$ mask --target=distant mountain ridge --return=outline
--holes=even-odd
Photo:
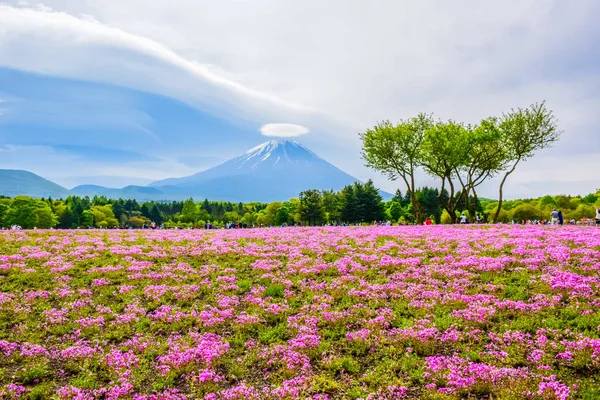
[[[131,185],[121,188],[109,188],[97,185],[80,185],[71,189],[71,194],[79,196],[88,196],[93,197],[94,195],[105,196],[108,198],[134,198],[140,200],[158,200],[164,193],[160,190],[151,187]]]
[[[69,195],[86,196],[105,196],[109,198],[133,198],[139,201],[156,200],[182,200],[192,197],[198,201],[207,198],[211,200],[241,202],[261,202],[284,201],[297,196],[301,191],[309,189],[338,190],[359,180],[344,172],[317,155],[296,141],[284,140],[271,140],[253,148],[238,156],[214,167],[190,176],[160,180],[145,186],[129,186],[119,189],[95,185],[80,185],[70,191],[34,174],[24,171],[10,174],[10,170],[0,170],[0,194],[11,196],[22,194],[37,197],[65,197]],[[392,197],[388,193],[382,192],[385,197]],[[23,179],[23,186],[18,182]]]
[[[0,195],[11,197],[22,195],[27,195],[31,197],[44,197],[63,198],[69,196],[69,190],[57,184],[28,171],[20,170],[0,169]]]

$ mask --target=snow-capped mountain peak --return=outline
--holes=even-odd
[[[273,165],[280,163],[291,163],[296,164],[304,162],[309,162],[318,160],[323,161],[322,159],[307,148],[296,141],[286,140],[271,140],[253,148],[232,160],[239,168],[249,167],[253,168],[262,163]]]
[[[152,183],[151,186],[171,190],[201,199],[205,198],[241,201],[283,201],[296,196],[303,190],[309,189],[338,190],[358,180],[340,170],[299,143],[292,140],[271,140],[253,148],[238,156],[212,168],[187,177],[166,179]]]

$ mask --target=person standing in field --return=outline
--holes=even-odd
[[[463,212],[460,217],[460,224],[466,224],[467,222],[467,218],[465,214]]]
[[[559,225],[562,226],[564,222],[564,220],[563,215],[561,210],[559,210],[558,213]]]
[[[551,214],[552,224],[553,225],[557,225],[559,222],[559,215],[556,209],[554,209]]]
[[[596,208],[596,213],[595,220],[596,226],[600,226],[600,208]]]

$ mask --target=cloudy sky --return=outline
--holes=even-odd
[[[360,179],[373,178],[381,188],[391,191],[400,186],[363,167],[357,133],[383,119],[398,120],[423,112],[472,123],[515,107],[546,99],[564,132],[561,142],[522,166],[510,179],[505,192],[512,198],[564,193],[589,193],[600,187],[600,32],[596,21],[600,11],[598,0],[409,1],[309,0],[298,1],[110,0],[5,0],[0,3],[0,168],[26,169],[69,187],[86,182],[116,187],[189,174],[215,165],[273,137],[294,137],[320,155]],[[496,196],[495,181],[482,188],[482,196]],[[422,176],[422,184],[432,183]]]

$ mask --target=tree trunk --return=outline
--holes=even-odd
[[[520,158],[518,158],[512,168],[508,171],[507,171],[502,180],[499,188],[499,192],[498,207],[494,216],[493,222],[497,224],[499,217],[503,200],[503,186],[505,183],[509,175],[513,173],[517,166],[520,160]]]
[[[499,217],[501,210],[503,199],[503,186],[508,176],[508,172],[502,180],[499,189],[499,193],[498,204],[496,212],[494,216],[493,222],[497,224]]]
[[[415,216],[415,222],[420,225],[424,223],[425,220],[423,207],[421,205],[416,196],[415,188],[414,173],[410,173],[410,184],[405,177],[403,177],[407,186],[409,193]]]
[[[472,210],[469,210],[470,215],[473,220],[476,221],[477,214],[477,210],[479,203],[477,194],[474,187],[472,189],[473,193],[473,197]]]
[[[416,197],[416,194],[412,191],[410,192],[411,202],[413,207],[413,211],[415,215],[415,222],[420,225],[424,223],[425,219],[424,215],[424,211],[420,203]]]
[[[448,202],[447,200],[446,210],[450,216],[452,224],[456,224],[457,219],[456,214],[456,207],[454,201],[455,194],[454,185],[450,178],[448,178],[448,183],[450,188]]]
[[[461,190],[461,195],[459,199],[453,204],[455,204],[454,208],[457,209],[461,202],[464,198],[464,203],[465,207],[463,211],[465,210],[469,213],[469,217],[472,217],[470,209],[470,205],[469,198],[471,187],[471,180],[470,175],[471,174],[467,173],[468,176],[466,184],[460,176],[460,171],[456,167],[455,172],[462,189]]]

